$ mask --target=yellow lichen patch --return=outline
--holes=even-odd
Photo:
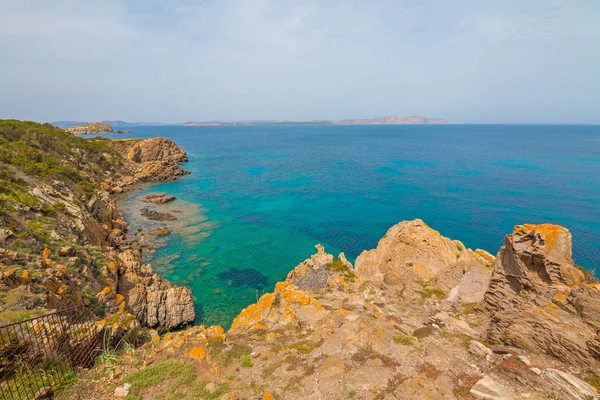
[[[120,294],[117,294],[115,300],[118,303],[116,304],[120,304],[124,302],[124,296]]]
[[[105,298],[112,292],[112,288],[110,287],[106,287],[101,291],[100,295],[104,298]]]
[[[202,362],[206,357],[206,351],[204,347],[202,346],[196,346],[198,347],[194,347],[190,350],[189,350],[188,354],[196,359],[200,362]]]
[[[208,336],[218,338],[223,338],[224,334],[224,330],[220,325],[217,325],[207,328],[205,332]]]
[[[47,248],[45,248],[42,252],[41,256],[43,261],[46,262],[47,262],[51,253],[51,250]]]
[[[528,230],[535,231],[543,235],[545,243],[548,248],[548,250],[552,250],[557,241],[559,236],[568,232],[568,230],[562,226],[551,224],[545,223],[547,224],[527,224],[520,226],[515,226],[515,233],[523,234],[524,230]]]
[[[495,263],[495,258],[493,255],[486,251],[482,249],[476,249],[474,252],[474,253],[482,258],[488,263],[492,264]]]
[[[117,272],[117,264],[113,261],[112,261],[108,263],[107,268],[108,271],[114,274],[115,273]]]
[[[286,282],[278,282],[276,285],[276,291],[280,293],[284,300],[285,301],[292,304],[307,305],[311,304],[320,308],[323,306],[317,300],[312,297],[306,292],[299,289],[295,286]]]
[[[263,313],[264,314],[268,312],[273,304],[274,295],[271,293],[267,293],[260,298],[258,303],[250,305],[240,312],[233,322],[231,327],[232,331],[240,328],[255,327],[264,319]]]
[[[23,270],[21,277],[21,285],[25,285],[29,284],[30,280],[29,271],[27,270]]]
[[[347,315],[349,314],[349,310],[347,310],[342,307],[341,307],[335,312],[342,315]]]
[[[265,340],[273,340],[279,336],[278,334],[274,332],[270,332],[265,335]]]
[[[554,300],[558,301],[559,302],[564,302],[566,301],[566,297],[565,296],[561,294],[556,294],[558,295],[554,296]]]

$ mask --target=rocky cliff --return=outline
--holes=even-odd
[[[168,330],[194,321],[194,308],[190,289],[176,286],[154,273],[150,265],[142,265],[139,245],[126,238],[128,225],[117,208],[111,193],[120,193],[140,181],[177,179],[184,172],[177,163],[187,160],[186,152],[167,139],[141,139],[116,145],[105,139],[81,139],[52,126],[18,121],[0,121],[0,195],[2,199],[0,209],[0,323],[10,323],[45,313],[53,309],[85,304],[92,305],[100,316],[109,316],[110,324],[131,320],[130,314],[137,320],[123,330],[138,326]],[[137,156],[125,158],[119,151],[132,152]]]
[[[199,326],[159,338],[142,348],[144,368],[137,357],[119,359],[120,376],[108,378],[109,384],[100,389],[89,381],[74,386],[65,399],[79,392],[95,392],[95,399],[110,399],[115,389],[125,389],[138,398],[307,399],[598,399],[600,360],[598,352],[600,284],[571,262],[571,234],[563,227],[552,225],[516,225],[496,257],[482,250],[471,250],[459,241],[448,239],[419,220],[401,222],[390,229],[374,249],[362,253],[353,265],[341,254],[336,258],[317,245],[317,252],[292,270],[285,280],[237,315],[228,333],[221,328]],[[90,372],[90,380],[108,379],[101,367]],[[183,382],[174,387],[170,382]]]
[[[75,134],[89,134],[110,133],[114,133],[113,128],[108,124],[100,122],[96,122],[90,124],[79,126],[64,129],[66,131]]]

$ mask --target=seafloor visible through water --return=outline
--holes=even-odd
[[[600,252],[600,126],[494,126],[460,125],[438,126],[296,126],[204,127],[164,126],[128,126],[132,137],[164,136],[173,140],[188,152],[190,160],[185,166],[192,174],[174,182],[150,185],[129,193],[119,202],[134,230],[151,223],[139,215],[139,209],[149,205],[138,201],[141,195],[151,192],[166,192],[179,198],[174,203],[155,207],[177,215],[178,221],[164,223],[174,231],[150,258],[155,270],[175,282],[190,287],[195,297],[197,323],[229,325],[240,310],[285,277],[290,269],[313,253],[315,243],[322,243],[331,254],[343,251],[352,261],[362,250],[373,248],[389,227],[402,220],[420,218],[447,237],[461,240],[468,247],[485,249],[495,254],[515,224],[550,222],[567,226],[573,234],[575,262],[590,269],[599,268]]]

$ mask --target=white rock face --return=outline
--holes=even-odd
[[[481,399],[496,400],[512,400],[513,398],[509,395],[508,391],[505,387],[498,383],[488,376],[485,376],[481,379],[471,388],[470,393],[476,397]]]
[[[559,370],[549,368],[542,373],[542,377],[547,380],[550,384],[563,394],[567,396],[568,399],[580,400],[595,399],[600,399],[599,393],[591,385],[572,375]]]

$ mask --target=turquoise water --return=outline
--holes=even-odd
[[[170,279],[193,289],[197,311],[197,323],[229,325],[235,315],[264,291],[271,291],[277,281],[284,279],[290,269],[314,252],[314,245],[319,242],[334,255],[343,250],[352,260],[364,249],[373,248],[390,226],[402,220],[420,218],[446,236],[463,241],[468,247],[485,249],[495,254],[515,224],[549,222],[568,226],[574,237],[574,259],[591,270],[600,266],[600,127],[594,126],[304,126],[219,127],[131,126],[131,137],[165,136],[187,149],[191,161],[183,166],[193,173],[178,181],[152,185],[130,194],[120,202],[134,229],[146,223],[135,214],[141,206],[137,198],[148,192],[166,192],[180,199],[163,208],[177,213],[179,220],[172,224],[174,231],[151,257],[155,270]]]

